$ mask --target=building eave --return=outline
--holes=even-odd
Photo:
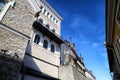
[[[112,42],[113,30],[114,16],[114,0],[106,0],[106,44],[110,46],[112,45]]]
[[[114,29],[115,25],[114,27],[115,24],[116,14],[117,5],[118,1],[116,0],[106,0],[106,45],[108,57],[109,64],[110,70],[110,72],[114,71],[112,69],[113,65],[112,62],[113,58],[112,54],[113,56],[113,51],[112,53],[113,49],[112,45],[113,47],[113,41]]]
[[[62,44],[64,42],[60,36],[55,33],[54,33],[50,30],[46,28],[44,24],[40,23],[39,21],[35,21],[33,24],[33,28],[37,29],[38,30],[42,33],[47,36],[52,40],[59,44]]]
[[[113,33],[114,29],[113,31],[114,27],[114,15],[115,13],[114,8],[115,4],[114,6],[115,0],[106,0],[106,44],[107,48],[106,46],[107,50],[108,59],[110,70],[111,73],[113,71],[112,68],[113,67],[112,62],[113,59],[111,55],[113,54],[111,50],[113,50],[108,48],[110,46],[112,46]]]

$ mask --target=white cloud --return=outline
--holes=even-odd
[[[91,45],[95,48],[97,48],[99,45],[99,43],[94,43]]]

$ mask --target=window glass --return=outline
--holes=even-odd
[[[34,39],[34,43],[38,44],[40,41],[40,36],[38,35],[36,35]]]
[[[39,22],[42,23],[43,23],[43,19],[39,19]]]
[[[0,0],[0,11],[1,11],[7,1],[3,0]]]
[[[55,51],[55,47],[52,43],[51,48],[51,52],[54,52]]]
[[[55,29],[53,29],[52,32],[55,33]]]
[[[47,24],[46,27],[48,30],[50,28],[49,24]]]
[[[49,16],[49,12],[48,11],[47,16]]]
[[[47,49],[48,47],[48,41],[46,40],[44,40],[43,45],[43,47]]]

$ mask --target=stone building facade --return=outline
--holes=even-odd
[[[31,26],[34,20],[34,15],[31,15],[32,8],[28,2],[27,0],[1,0],[0,3],[2,6],[0,8],[0,80],[20,80],[21,78],[21,68],[23,61],[28,40],[30,39],[30,32],[32,28]]]
[[[48,4],[46,0],[29,0],[30,3],[36,12],[37,12],[35,16],[35,21],[34,21],[32,26],[33,28],[30,37],[31,38],[27,45],[26,54],[24,60],[24,71],[25,69],[24,75],[24,79],[27,80],[29,79],[27,78],[33,78],[32,80],[42,79],[51,80],[55,80],[59,79],[58,72],[59,72],[60,60],[60,46],[63,41],[60,37],[60,32],[62,17]]]
[[[61,26],[61,22],[63,19],[48,3],[46,0],[0,0],[0,80],[61,80],[88,80],[85,72],[86,70],[83,61],[82,57],[78,57],[76,52],[74,48],[74,45],[69,42],[65,41],[62,40],[60,36]]]
[[[81,56],[82,55],[78,56],[76,50],[75,49],[75,45],[74,44],[70,42],[65,40],[63,44],[61,46],[61,65],[59,69],[59,78],[62,80],[96,80],[92,73],[91,73],[86,69],[83,61],[83,57]]]
[[[120,0],[107,0],[106,3],[106,41],[105,46],[107,49],[108,58],[110,70],[110,72],[113,78],[113,80],[119,80],[120,78]]]

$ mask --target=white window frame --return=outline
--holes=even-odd
[[[6,13],[10,6],[13,7],[15,2],[14,0],[10,0],[9,2],[5,4],[1,12],[0,13],[0,21],[1,21]]]

